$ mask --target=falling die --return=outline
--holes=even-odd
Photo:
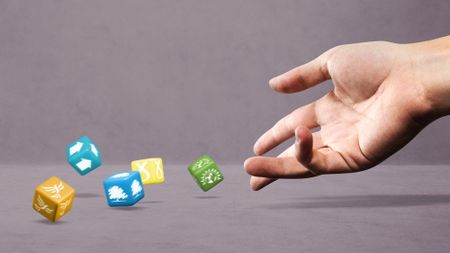
[[[32,205],[33,209],[49,220],[53,222],[58,221],[61,217],[65,215],[71,210],[73,202],[75,195],[75,190],[71,186],[60,179],[54,176],[48,179],[38,186],[36,187]]]
[[[141,200],[144,196],[144,191],[140,174],[139,172],[129,171],[131,172],[123,172],[117,173],[105,179],[103,183],[105,193],[106,197],[107,203],[110,207],[125,206],[131,206],[135,204]]]
[[[133,171],[137,171],[140,173],[142,182],[144,184],[157,184],[165,182],[164,173],[162,159],[160,158],[147,158],[145,159],[135,160],[131,162],[131,167]]]
[[[68,145],[66,149],[67,159],[68,163],[81,175],[85,175],[95,169],[99,167],[102,163],[101,155],[99,150],[95,144],[85,135],[74,142]]]
[[[203,191],[206,192],[208,191],[224,180],[224,176],[218,167],[215,162],[210,156],[206,155],[202,155],[202,156],[188,166],[188,170],[196,182]]]

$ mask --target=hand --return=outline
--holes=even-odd
[[[421,67],[421,62],[424,58],[415,58],[419,54],[417,46],[403,45],[387,42],[369,42],[339,46],[331,49],[310,62],[289,71],[273,79],[269,82],[273,90],[283,93],[299,92],[312,87],[328,79],[333,79],[334,89],[313,103],[300,107],[280,120],[257,140],[254,147],[255,156],[246,160],[244,166],[246,170],[252,177],[250,182],[252,189],[258,190],[279,178],[306,178],[325,174],[358,172],[375,166],[404,146],[436,117],[429,116],[433,106],[432,100],[429,99],[426,78],[427,69]],[[295,143],[276,158],[261,156],[295,134]],[[313,133],[309,130],[317,127],[321,129]]]

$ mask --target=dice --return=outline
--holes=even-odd
[[[75,190],[69,185],[57,177],[53,176],[48,179],[40,185],[36,187],[32,205],[33,209],[45,217],[50,221],[55,222],[70,211],[72,207],[73,202],[75,195]]]
[[[67,158],[68,163],[81,175],[84,175],[95,169],[101,165],[102,163],[100,152],[96,145],[86,136],[83,136],[76,141],[72,143],[66,148]]]
[[[161,158],[149,158],[145,159],[137,160],[131,162],[131,167],[133,171],[137,171],[140,173],[142,182],[144,184],[156,184],[164,182],[164,174],[162,160]]]
[[[195,161],[188,166],[188,170],[202,190],[206,192],[218,184],[223,181],[224,177],[212,158],[206,155],[203,155]]]
[[[105,194],[106,194],[107,204],[112,207],[121,206],[132,206],[144,197],[144,190],[142,184],[140,173],[133,171],[128,172],[123,172],[117,173],[105,179],[103,183]]]

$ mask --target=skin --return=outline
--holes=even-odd
[[[329,79],[333,80],[334,87],[328,94],[310,104],[303,105],[280,120],[257,140],[254,146],[255,156],[247,159],[243,166],[251,176],[250,185],[253,190],[258,190],[280,178],[309,178],[324,174],[350,173],[357,172],[372,168],[403,147],[431,122],[450,113],[450,35],[436,40],[411,44],[399,44],[381,41],[344,45],[332,48],[310,62],[295,68],[270,80],[269,84],[273,90],[282,93],[291,93],[300,92],[319,84]],[[277,157],[265,157],[264,154],[295,135],[295,143]],[[310,129],[321,128],[313,133]]]

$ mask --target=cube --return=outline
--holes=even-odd
[[[60,179],[54,176],[52,176],[40,185],[36,187],[32,205],[33,209],[35,210],[49,220],[53,222],[57,221],[71,210],[73,202],[75,195],[75,190],[69,185]]]
[[[188,170],[202,190],[206,192],[224,180],[224,176],[223,175],[212,158],[206,155],[203,155],[194,162],[188,166]]]
[[[141,178],[143,184],[156,184],[164,182],[165,178],[164,179],[164,174],[162,160],[161,158],[149,158],[145,159],[137,160],[131,162],[131,167],[133,171],[137,171],[140,172]]]
[[[96,145],[86,136],[83,136],[71,144],[66,148],[67,158],[68,163],[81,175],[84,175],[95,169],[99,167],[102,163],[100,152]]]
[[[132,171],[130,172],[123,172],[117,173],[105,179],[103,183],[107,201],[107,204],[112,207],[121,206],[132,206],[144,197],[144,190],[142,184],[140,173]]]

